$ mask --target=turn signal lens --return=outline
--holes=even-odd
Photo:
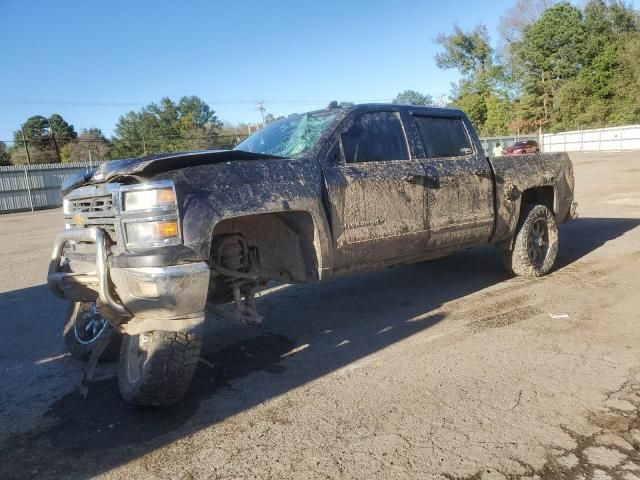
[[[166,222],[162,222],[158,224],[158,237],[174,237],[178,235],[178,226],[176,221],[168,221]]]

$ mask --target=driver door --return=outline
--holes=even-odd
[[[335,264],[338,269],[346,270],[369,266],[412,255],[426,248],[427,240],[425,169],[424,163],[413,157],[400,111],[369,111],[357,115],[343,127],[330,151],[324,169],[335,252]]]

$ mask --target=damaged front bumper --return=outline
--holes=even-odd
[[[131,267],[111,267],[104,231],[97,227],[69,229],[59,234],[54,245],[47,279],[50,288],[56,296],[72,301],[96,301],[102,314],[114,325],[119,325],[124,332],[134,335],[153,330],[182,331],[195,328],[203,322],[210,274],[208,265],[204,262],[193,262],[175,265]],[[83,269],[74,268],[73,263],[63,259],[64,247],[70,242],[96,244],[95,264]]]

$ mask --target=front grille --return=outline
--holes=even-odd
[[[108,184],[103,186],[82,187],[69,195],[67,199],[68,204],[65,222],[74,228],[79,227],[97,227],[103,229],[113,244],[117,244],[119,236],[119,225],[117,205],[113,198],[117,193],[116,185]]]
[[[112,212],[114,209],[113,197],[110,195],[104,195],[106,196],[92,197],[94,198],[73,199],[69,201],[69,208],[70,214],[100,212]]]

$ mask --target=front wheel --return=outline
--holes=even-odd
[[[153,331],[137,335],[124,335],[120,352],[119,385],[121,394],[126,402],[137,405],[150,406],[171,406],[179,402],[187,392],[196,369],[200,353],[202,340],[202,328],[186,332]]]
[[[558,229],[552,212],[545,205],[524,205],[518,226],[513,250],[506,251],[504,256],[506,269],[519,276],[537,277],[545,275],[550,272],[555,262],[558,251]]]

